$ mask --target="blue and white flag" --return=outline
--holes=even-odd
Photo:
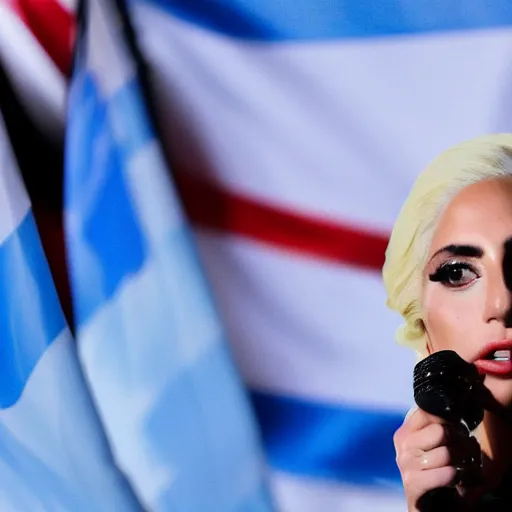
[[[29,200],[0,114],[0,510],[7,512],[51,512],[62,511],[85,512],[137,512],[141,510],[122,475],[114,464],[105,436],[86,386],[77,356],[75,344],[65,320],[43,250]]]
[[[233,365],[226,340],[202,274],[192,239],[148,115],[135,62],[126,42],[122,21],[113,1],[89,0],[83,13],[69,101],[65,174],[66,228],[78,346],[81,362],[116,460],[145,508],[154,512],[271,512],[271,505],[265,488],[263,460],[254,419],[245,393]]]

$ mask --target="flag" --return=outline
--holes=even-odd
[[[508,0],[453,2],[313,0],[129,0],[132,17],[142,55],[149,65],[164,145],[173,162],[173,171],[187,214],[199,239],[199,251],[238,365],[250,389],[262,432],[279,509],[285,512],[320,510],[339,512],[393,511],[405,509],[391,437],[412,402],[412,354],[394,344],[393,335],[401,320],[385,309],[380,270],[389,231],[418,171],[444,148],[464,139],[489,132],[511,131],[510,84],[508,47],[511,37],[511,10]],[[38,3],[69,11],[72,0],[9,0],[23,23],[16,23],[0,13],[0,58],[11,58],[11,73],[26,73],[19,82],[21,99],[28,103],[30,93],[44,98],[51,107],[63,108],[64,90],[27,65],[46,62],[59,71],[61,60],[54,44],[35,34],[42,29],[29,24],[20,7],[33,8]],[[54,18],[51,34],[61,42],[73,31],[71,17],[43,17],[36,20],[45,27]],[[29,106],[40,108],[45,104],[34,100]]]
[[[61,309],[39,236],[35,220],[3,119],[0,114],[0,424],[0,509],[7,511],[25,511],[41,512],[64,510],[83,512],[106,510],[120,512],[141,511],[124,478],[115,465],[82,374],[74,342]]]
[[[509,89],[511,85],[509,47],[512,40],[512,9],[506,0],[463,2],[315,0],[129,0],[129,4],[143,56],[149,65],[165,147],[171,155],[179,189],[198,234],[202,258],[217,298],[238,365],[251,391],[273,474],[273,486],[281,509],[287,512],[319,510],[351,512],[405,510],[392,437],[412,403],[413,353],[394,345],[394,333],[401,319],[387,309],[380,273],[389,231],[418,172],[442,150],[457,142],[487,132],[512,131]]]
[[[66,83],[71,58],[72,36],[74,25],[74,14],[67,0],[0,0],[0,58],[17,92],[18,98],[29,113],[36,126],[47,135],[56,139],[62,139],[64,134]]]
[[[265,484],[263,458],[255,422],[242,386],[197,257],[195,243],[184,216],[148,113],[145,95],[127,37],[127,27],[121,3],[103,0],[89,0],[82,11],[69,99],[65,167],[65,225],[78,349],[83,368],[118,466],[128,478],[145,509],[153,511],[270,512],[272,508]]]

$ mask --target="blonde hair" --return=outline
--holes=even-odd
[[[426,352],[425,330],[421,315],[422,276],[434,231],[441,213],[453,197],[465,187],[485,179],[512,176],[512,134],[498,134],[484,136],[464,142],[444,152],[431,163],[418,177],[396,221],[386,251],[383,278],[388,297],[386,305],[401,314],[406,323],[397,330],[396,337],[398,343],[409,346],[416,350],[420,357],[424,357]]]

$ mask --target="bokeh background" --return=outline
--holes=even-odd
[[[134,428],[127,436],[121,419],[140,388],[168,395],[146,376],[173,367],[173,353],[166,360],[167,337],[147,354],[142,349],[183,321],[182,335],[197,339],[204,331],[189,329],[195,322],[200,295],[188,294],[188,257],[181,247],[194,247],[225,336],[226,358],[233,360],[249,404],[243,428],[256,434],[239,435],[230,445],[231,415],[222,413],[211,433],[209,420],[179,429],[226,439],[215,459],[245,444],[263,447],[268,489],[276,510],[287,512],[352,512],[405,510],[391,437],[412,403],[413,354],[395,344],[394,333],[401,319],[386,308],[381,272],[388,236],[415,177],[439,152],[460,141],[486,133],[512,131],[512,7],[508,0],[437,1],[407,0],[137,0],[76,3],[72,0],[0,0],[0,107],[4,124],[0,215],[7,220],[29,196],[35,223],[70,330],[85,348],[72,356],[81,364],[100,419],[118,464],[151,510],[190,512],[264,511],[264,504],[235,508],[189,498],[208,489],[189,485],[174,502],[157,497],[159,485],[172,487],[172,478],[155,475],[144,453],[146,435],[166,466],[180,448],[159,443],[176,435],[174,417],[179,416],[189,393],[161,404],[160,426],[143,434]],[[124,183],[104,178],[101,166],[145,169],[123,194],[135,203],[143,236],[169,227],[178,204],[188,231],[174,244],[183,259],[160,260],[163,291],[147,286],[139,288],[112,324],[98,313],[102,302],[114,301],[140,272],[137,240],[119,195]],[[133,347],[125,353],[147,362],[143,369],[125,364],[139,379],[123,381],[111,364],[118,348],[104,348],[111,337]],[[210,368],[206,382],[194,391],[213,410],[225,389],[215,385],[225,369]],[[123,145],[121,164],[106,164],[101,144]],[[17,429],[6,418],[21,397],[3,402],[0,423],[16,436]],[[31,293],[10,271],[3,271],[22,303]],[[23,180],[21,201],[6,174],[9,165]],[[194,460],[190,472],[203,465],[205,455],[185,450],[180,461]],[[0,296],[11,315],[27,315],[14,307],[12,291]],[[158,158],[135,154],[149,140],[159,151]],[[235,464],[217,474],[237,487]],[[0,327],[8,341],[14,323],[0,314]],[[102,110],[94,103],[102,96],[116,101]],[[159,182],[163,168],[172,183],[169,191]],[[170,306],[154,316],[153,302]],[[140,440],[142,453],[125,455]],[[77,9],[89,15],[77,26]],[[0,230],[0,264],[6,235]],[[236,395],[225,411],[244,400]],[[104,116],[107,128],[93,131]],[[148,398],[143,408],[146,412],[156,405]],[[116,96],[119,83],[129,91]],[[161,249],[155,234],[154,255]],[[118,273],[114,284],[104,278]],[[43,434],[33,442],[45,444]]]

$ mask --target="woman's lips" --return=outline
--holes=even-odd
[[[487,344],[477,357],[474,363],[481,374],[492,375],[505,378],[509,378],[512,377],[512,340],[507,339],[505,340],[497,341]],[[495,353],[501,351],[508,352],[508,358],[501,360],[491,358]]]
[[[474,362],[475,365],[481,374],[491,375],[501,377],[508,378],[512,378],[512,360],[508,360],[500,361],[494,360],[480,359]]]

